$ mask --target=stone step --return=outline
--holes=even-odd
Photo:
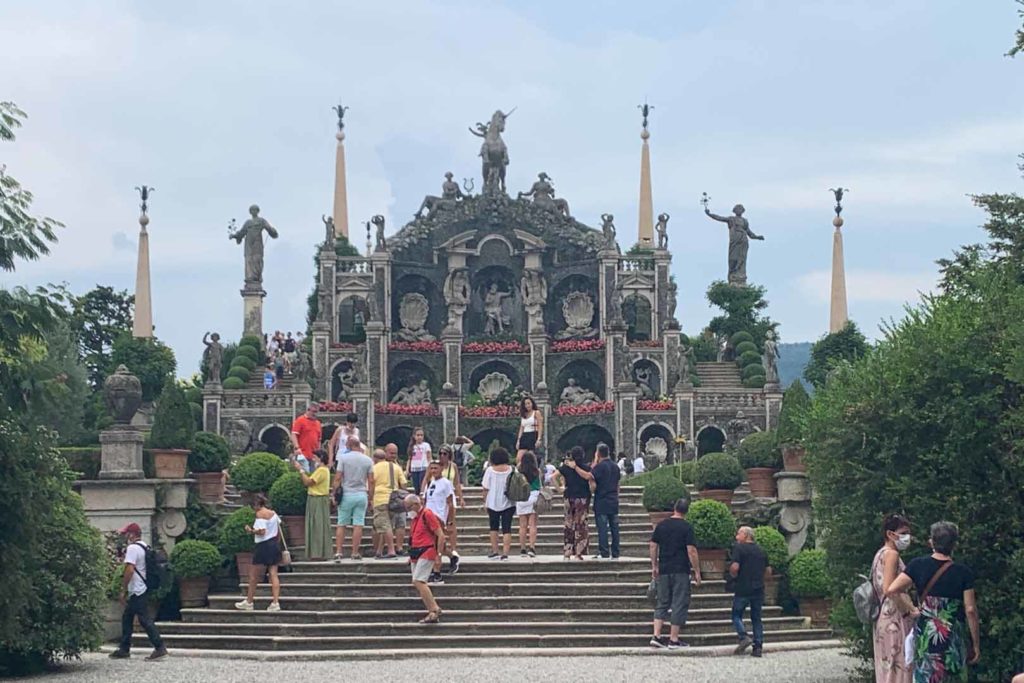
[[[563,561],[560,556],[540,556],[530,559],[517,556],[505,562],[490,561],[484,557],[463,556],[459,576],[489,575],[513,572],[517,574],[532,573],[558,573],[573,577],[579,576],[581,571],[588,575],[613,574],[625,571],[644,570],[649,572],[650,560],[637,558],[620,558],[614,561]],[[407,557],[394,560],[377,561],[373,560],[354,561],[347,559],[341,563],[298,561],[292,562],[293,576],[305,572],[322,572],[330,574],[360,574],[387,575],[408,574]]]
[[[605,583],[587,582],[552,582],[548,583],[534,582],[513,583],[495,582],[463,582],[460,576],[454,576],[443,585],[431,586],[438,599],[448,596],[459,598],[474,597],[560,596],[570,589],[574,595],[592,597],[626,594],[644,596],[650,581],[636,582],[615,581]],[[360,598],[387,595],[399,595],[410,590],[410,580],[402,582],[379,584],[289,583],[283,584],[281,596],[291,599],[326,597]],[[270,584],[262,583],[257,586],[257,594],[269,596]],[[710,598],[727,597],[725,593],[700,593],[694,595],[705,595]],[[239,594],[247,588],[243,581],[239,586]]]
[[[460,536],[458,547],[459,553],[464,558],[468,556],[486,557],[490,551],[489,542],[472,538],[464,540]],[[649,538],[642,541],[624,540],[620,542],[620,554],[626,557],[636,558],[648,556],[649,550]],[[539,541],[536,545],[536,552],[540,555],[553,555],[560,556],[563,551],[563,542],[559,541]],[[364,562],[377,562],[368,556],[371,548],[371,541],[369,534],[365,534],[360,546],[364,555]],[[598,548],[596,535],[591,535],[589,539],[590,548],[588,554],[595,554]],[[289,547],[293,554],[298,553],[305,560],[304,546],[290,544]],[[514,552],[518,556],[518,545],[512,544],[510,548],[510,558]],[[344,554],[347,558],[352,543],[348,539]]]
[[[455,580],[463,584],[503,582],[509,584],[528,584],[534,581],[545,583],[567,581],[580,581],[583,576],[599,578],[600,582],[621,582],[626,583],[649,582],[651,574],[649,569],[641,569],[622,571],[590,572],[577,572],[519,571],[519,567],[509,568],[506,563],[503,567],[514,571],[483,573],[460,570]],[[390,564],[395,567],[395,571],[366,573],[343,571],[347,568],[336,564],[340,571],[336,572],[323,572],[305,571],[279,574],[282,585],[289,586],[307,584],[324,585],[328,583],[343,583],[347,585],[371,585],[392,584],[400,580],[408,580],[409,573],[408,566],[382,562],[378,564]],[[704,582],[701,589],[711,582]]]
[[[515,609],[541,609],[556,604],[567,609],[592,606],[597,602],[622,608],[650,609],[650,604],[645,595],[622,590],[617,593],[610,593],[598,599],[590,595],[563,594],[483,595],[478,596],[456,595],[443,591],[448,585],[431,587],[445,608],[466,610]],[[422,608],[422,603],[409,585],[405,584],[388,596],[334,596],[323,594],[312,596],[291,596],[285,591],[280,598],[283,609],[311,610],[318,611],[390,609],[395,610],[416,610]],[[724,608],[732,605],[732,594],[706,595],[698,594],[692,596],[691,605],[696,608]],[[238,595],[214,595],[209,597],[209,606],[218,609],[229,609],[240,599]],[[257,593],[257,607],[269,600],[269,591],[261,589]]]

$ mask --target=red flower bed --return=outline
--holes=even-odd
[[[331,344],[331,348],[361,348],[364,344],[360,344],[345,342],[336,342]]]
[[[442,342],[438,341],[416,341],[412,342],[400,341],[389,342],[389,350],[423,352],[432,352],[439,353],[444,351]]]
[[[477,354],[525,353],[529,352],[529,347],[525,344],[514,340],[512,341],[500,341],[468,342],[462,345],[462,350],[464,353]]]
[[[347,401],[337,402],[326,401],[320,403],[320,412],[344,413],[353,412],[353,404]]]
[[[615,408],[613,401],[606,401],[583,406],[559,406],[555,411],[557,415],[563,416],[582,415],[606,413],[613,412]]]
[[[517,407],[501,405],[499,406],[479,406],[473,407],[459,406],[459,415],[463,417],[492,418],[518,417],[519,411]]]
[[[629,343],[630,346],[635,347],[655,348],[659,348],[663,346],[662,341],[658,340],[636,340]]]
[[[435,416],[439,415],[437,408],[430,404],[423,404],[411,406],[407,405],[390,403],[386,404],[375,403],[375,413],[385,415]]]
[[[552,353],[567,352],[577,352],[603,349],[605,345],[604,339],[592,339],[588,340],[560,340],[552,341],[549,348]]]
[[[638,401],[638,410],[643,411],[671,411],[675,409],[674,403],[670,400],[655,400],[646,399]]]

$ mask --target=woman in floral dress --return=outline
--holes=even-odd
[[[912,679],[912,668],[904,660],[904,640],[913,626],[914,607],[905,593],[885,598],[885,591],[905,568],[899,554],[908,547],[911,539],[909,522],[902,516],[894,514],[887,516],[883,524],[884,545],[877,552],[871,565],[871,579],[875,592],[881,599],[880,612],[873,629],[874,670],[876,683],[910,683]]]
[[[965,565],[953,561],[951,555],[958,539],[959,532],[956,524],[942,521],[931,525],[929,542],[933,551],[932,555],[913,559],[885,592],[889,597],[907,592],[911,586],[915,587],[919,596],[924,594],[913,630],[914,683],[942,683],[948,681],[967,681],[967,664],[975,664],[980,658],[980,630],[972,570]]]

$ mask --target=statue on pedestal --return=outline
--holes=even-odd
[[[484,301],[485,325],[485,334],[490,335],[495,335],[503,333],[505,329],[510,323],[510,317],[503,312],[503,303],[504,299],[512,296],[512,292],[505,292],[499,291],[497,283],[492,283],[488,289]]]
[[[322,221],[325,227],[325,240],[323,244],[324,248],[333,249],[336,242],[336,235],[333,217],[330,216],[322,215]]]
[[[778,345],[775,339],[775,332],[769,329],[766,333],[763,348],[762,360],[765,370],[765,385],[778,384],[779,380],[777,365],[779,355]]]
[[[414,405],[429,404],[431,401],[431,394],[427,380],[423,379],[416,384],[401,388],[396,393],[391,399],[389,403],[412,406]]]
[[[755,234],[750,230],[748,220],[742,217],[745,210],[743,204],[738,204],[733,207],[733,215],[728,217],[719,216],[710,212],[705,204],[705,214],[714,220],[728,224],[729,231],[728,270],[728,284],[739,286],[745,286],[747,281],[746,271],[747,257],[750,239],[759,240],[764,240],[763,236]]]
[[[676,359],[679,376],[676,387],[687,388],[692,388],[691,370],[693,362],[694,351],[692,346],[685,342],[681,338],[676,350]]]
[[[524,303],[528,309],[532,306],[545,306],[547,299],[547,287],[545,279],[542,273],[538,270],[530,269],[526,269],[522,277],[520,288]]]
[[[516,199],[523,199],[527,197],[532,197],[535,205],[551,210],[567,218],[571,218],[567,201],[561,198],[555,198],[554,195],[555,190],[549,176],[544,172],[538,173],[538,180],[534,182],[531,188],[528,192],[519,192]]]
[[[501,136],[505,128],[506,120],[514,110],[504,114],[501,110],[495,111],[488,124],[478,123],[470,131],[473,135],[483,138],[480,154],[482,161],[482,174],[484,182],[484,194],[507,193],[505,182],[506,170],[509,163],[507,148]]]
[[[642,399],[654,399],[658,397],[654,387],[654,376],[651,368],[645,365],[639,365],[634,369],[635,383]]]
[[[467,305],[470,297],[470,290],[468,274],[465,269],[460,268],[449,273],[444,286],[444,294],[446,303],[450,306],[455,305],[459,305],[463,306]]]
[[[254,204],[249,209],[250,217],[237,232],[230,234],[229,238],[240,244],[244,241],[245,275],[245,285],[262,285],[264,260],[264,249],[263,234],[264,230],[272,238],[276,239],[278,235],[277,230],[263,218],[259,216],[260,207]]]
[[[568,378],[566,387],[562,391],[560,395],[559,405],[576,407],[590,405],[600,401],[599,397],[593,392],[577,385],[575,378]]]
[[[387,251],[387,247],[384,233],[385,229],[385,219],[383,215],[376,215],[372,217],[370,222],[375,226],[376,230],[375,234],[376,238],[375,252]]]
[[[613,222],[615,217],[609,213],[605,213],[601,215],[602,225],[602,231],[606,249],[616,249],[616,230]]]
[[[203,359],[206,363],[206,374],[205,381],[209,383],[219,383],[221,379],[223,352],[223,347],[219,341],[219,334],[208,332],[204,334],[203,343],[206,347],[203,355]]]
[[[657,245],[659,249],[668,249],[668,244],[667,223],[670,217],[669,213],[661,213],[655,226],[655,230],[657,235]]]

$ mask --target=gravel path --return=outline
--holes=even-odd
[[[432,670],[428,676],[449,683],[509,682],[554,683],[576,680],[619,682],[623,681],[709,683],[724,681],[744,681],[802,683],[846,683],[854,663],[837,649],[768,653],[760,660],[749,657],[612,656],[608,657],[539,657],[531,661],[518,657],[434,658],[387,661],[387,677],[392,680],[415,680]],[[150,663],[142,660],[148,651],[142,650],[127,661],[114,661],[101,654],[87,654],[81,662],[70,663],[57,672],[30,679],[72,683],[137,683],[142,680],[154,683],[234,682],[273,681],[379,680],[384,670],[380,661],[332,661],[268,662],[171,656],[160,662]],[[523,667],[528,663],[529,675],[525,677]]]

